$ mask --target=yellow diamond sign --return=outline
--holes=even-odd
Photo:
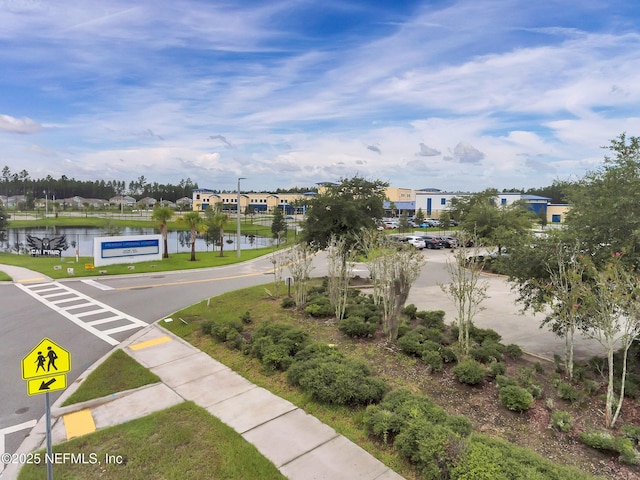
[[[71,367],[71,357],[69,352],[46,337],[22,359],[22,379],[26,380],[43,377],[53,377],[70,371]]]

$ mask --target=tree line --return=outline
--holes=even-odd
[[[149,197],[174,201],[180,198],[192,196],[192,191],[198,188],[198,184],[189,178],[180,180],[177,184],[161,184],[157,182],[149,182],[143,175],[128,183],[121,180],[103,180],[86,181],[70,178],[64,175],[57,179],[49,175],[45,178],[33,179],[27,170],[13,173],[7,165],[2,170],[0,185],[0,194],[7,196],[25,195],[27,204],[35,199],[44,197],[60,199],[76,196],[87,198],[107,199],[117,195],[130,195],[138,198]]]

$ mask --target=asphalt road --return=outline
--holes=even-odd
[[[87,368],[112,349],[114,345],[127,338],[139,328],[132,325],[130,329],[101,338],[93,331],[71,321],[73,315],[64,316],[57,305],[43,305],[36,281],[20,284],[7,283],[0,285],[0,361],[2,384],[0,391],[0,453],[14,453],[28,432],[29,428],[12,431],[42,417],[45,410],[45,395],[28,396],[26,382],[22,378],[21,364],[24,357],[44,338],[48,338],[71,353],[71,370],[66,377],[68,386]],[[94,304],[91,308],[100,307],[104,310],[114,310],[132,317],[142,325],[152,323],[194,303],[229,291],[273,281],[273,265],[267,257],[240,264],[219,268],[114,277],[98,277],[91,280],[67,279],[55,282],[63,288],[65,295],[78,298],[77,303],[84,302]],[[51,404],[57,399],[61,391],[49,393]],[[317,260],[318,271],[322,270],[322,260]],[[124,320],[115,325],[126,325],[130,321]]]

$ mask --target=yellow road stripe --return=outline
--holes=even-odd
[[[86,409],[75,412],[63,416],[64,424],[67,436],[67,440],[94,432],[96,429],[95,423],[91,413],[90,409]]]
[[[259,272],[257,273],[252,273],[244,274],[233,276],[228,276],[220,278],[211,278],[207,279],[191,280],[172,282],[153,284],[145,285],[147,284],[133,286],[129,287],[117,287],[113,290],[130,290],[152,288],[167,286],[179,285],[210,282],[222,281],[232,279],[269,274],[272,272]]]
[[[17,280],[16,283],[23,283],[35,281],[42,281],[46,279],[43,277],[34,277],[36,278],[32,278]]]
[[[165,343],[172,340],[169,336],[164,336],[159,338],[133,344],[128,347],[133,350],[138,350],[150,347],[156,345],[160,344]]]

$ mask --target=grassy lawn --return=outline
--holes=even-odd
[[[9,275],[2,271],[0,271],[0,282],[7,281],[11,281],[12,279]]]
[[[160,381],[159,377],[141,365],[122,350],[117,349],[108,358],[89,375],[81,385],[62,405],[66,406],[98,398]]]
[[[5,264],[23,267],[36,271],[55,279],[70,277],[66,268],[74,268],[74,277],[84,277],[102,275],[112,275],[195,269],[222,266],[242,262],[263,256],[273,252],[276,247],[260,248],[241,250],[241,256],[237,258],[236,251],[224,250],[222,258],[219,251],[203,252],[196,252],[196,261],[190,261],[190,252],[172,253],[169,258],[160,261],[135,263],[131,269],[128,264],[110,265],[92,270],[85,269],[85,264],[93,264],[93,257],[81,256],[76,263],[75,257],[50,258],[46,257],[35,258],[27,255],[0,252],[0,264]],[[11,220],[9,228],[44,227],[104,227],[108,224],[115,227],[148,228],[157,228],[157,222],[148,220],[125,220],[114,218],[61,216],[57,218],[40,218],[36,220]],[[241,230],[258,236],[271,237],[270,226],[241,221]],[[179,222],[168,222],[168,230],[186,230],[185,225]],[[282,247],[295,243],[295,232],[290,229],[287,236],[288,242]],[[11,281],[10,277],[0,271],[0,281]],[[226,231],[235,233],[235,222],[228,227]]]
[[[54,478],[62,479],[145,480],[154,479],[177,480],[226,479],[284,479],[276,467],[232,429],[201,408],[188,401],[174,407],[116,426],[112,427],[54,446],[53,453],[84,454],[87,463],[94,454],[97,464],[74,464],[69,460],[53,464]],[[46,466],[44,462],[38,465],[27,465],[20,471],[19,480],[40,480],[46,477]],[[107,464],[105,460],[108,454],[119,462]],[[44,451],[40,451],[40,455],[44,460]]]
[[[131,270],[128,264],[115,264],[89,270],[85,270],[85,264],[93,264],[93,257],[80,257],[77,263],[74,258],[34,257],[27,255],[18,255],[0,252],[0,264],[5,264],[23,267],[36,271],[55,279],[68,278],[67,268],[74,268],[74,277],[83,277],[105,275],[112,275],[195,269],[222,266],[242,262],[263,256],[273,252],[275,248],[269,247],[241,251],[241,256],[237,257],[235,252],[224,252],[224,256],[220,257],[219,252],[196,252],[196,261],[190,261],[190,252],[171,254],[169,258],[158,261],[134,263]],[[106,271],[102,275],[100,271]]]

